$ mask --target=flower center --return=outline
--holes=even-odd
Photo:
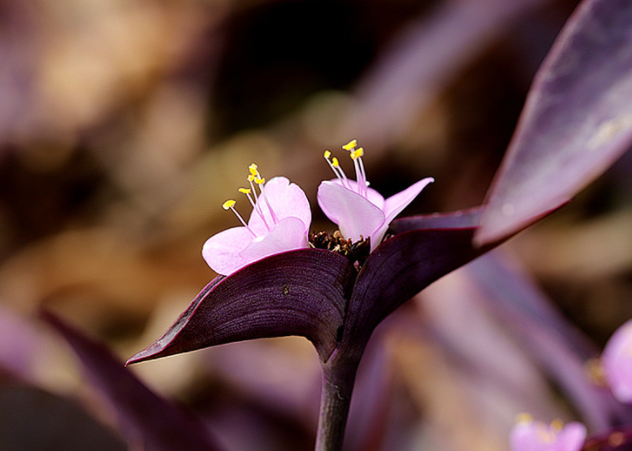
[[[330,161],[331,153],[328,149],[324,153],[324,157],[332,170],[343,186],[354,191],[363,196],[367,197],[369,182],[367,181],[365,169],[361,158],[365,152],[362,147],[356,149],[357,143],[355,139],[342,146],[342,149],[348,151],[353,162],[356,175],[357,189],[355,189],[349,182],[349,180],[340,165],[338,159],[334,156]]]
[[[258,214],[267,230],[271,231],[274,226],[280,222],[270,203],[264,187],[266,180],[261,175],[258,170],[258,166],[253,162],[248,168],[250,173],[247,178],[251,188],[239,188],[239,192],[247,196],[255,214]],[[246,227],[255,239],[258,235],[251,229],[241,215],[234,208],[236,201],[231,199],[224,202],[223,207],[226,210],[231,210],[237,217],[244,227]],[[264,211],[264,203],[265,209],[269,215],[267,220]],[[257,196],[257,187],[259,190],[259,196]],[[257,197],[262,200],[258,202]]]

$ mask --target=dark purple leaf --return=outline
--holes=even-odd
[[[535,78],[520,120],[504,161],[489,195],[489,207],[485,212],[476,239],[478,243],[489,243],[517,232],[526,224],[569,201],[575,194],[607,169],[632,143],[632,2],[625,0],[585,0],[569,19]]]
[[[74,350],[91,382],[104,396],[110,402],[116,413],[123,433],[131,444],[148,451],[176,451],[189,450],[210,451],[219,450],[219,447],[213,444],[201,425],[178,408],[155,394],[139,380],[101,344],[85,336],[77,330],[66,324],[52,313],[44,311],[41,316],[61,334]]]
[[[128,364],[230,342],[257,338],[296,335],[304,336],[313,342],[321,358],[325,360],[336,346],[338,329],[343,325],[346,303],[356,272],[348,259],[337,253],[315,249],[308,249],[279,254],[254,263],[227,277],[218,277],[207,286],[161,338],[129,360]]]
[[[568,396],[585,421],[595,429],[603,429],[624,424],[632,420],[632,408],[617,402],[610,391],[596,385],[587,376],[585,361],[599,356],[598,347],[572,325],[556,310],[534,284],[513,265],[509,264],[497,254],[491,253],[468,266],[466,270],[476,284],[479,295],[475,297],[481,305],[487,307],[499,317],[508,328],[518,335],[524,347]]]
[[[348,345],[361,350],[375,327],[388,315],[409,299],[431,283],[489,250],[492,245],[480,248],[472,246],[472,239],[480,213],[479,209],[451,213],[403,218],[393,222],[390,229],[396,234],[376,248],[367,261],[359,274],[351,300],[344,331],[342,347]]]
[[[358,106],[352,110],[347,127],[362,138],[362,142],[371,142],[371,155],[374,159],[381,149],[385,149],[393,138],[401,136],[401,130],[410,126],[414,119],[448,84],[452,83],[462,70],[476,58],[515,23],[515,19],[527,17],[534,10],[551,0],[471,0],[464,2],[439,2],[431,13],[425,11],[421,17],[413,19],[392,41],[356,88]]]
[[[126,445],[112,430],[91,417],[74,400],[48,393],[42,390],[27,386],[11,385],[0,387],[0,447],[1,451],[50,450],[77,451],[124,451],[129,449]]]
[[[632,451],[632,430],[628,427],[624,428],[619,428],[600,434],[588,437],[586,440],[582,451]]]

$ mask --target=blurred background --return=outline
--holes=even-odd
[[[68,347],[35,316],[42,305],[108,345],[122,361],[155,340],[214,275],[200,256],[206,238],[238,222],[220,206],[244,184],[248,165],[255,161],[266,178],[285,175],[305,189],[314,211],[313,231],[335,229],[317,209],[315,195],[319,181],[333,177],[321,154],[356,138],[365,150],[365,164],[371,185],[387,197],[428,175],[436,179],[406,211],[406,215],[472,207],[481,204],[511,136],[533,76],[577,0],[136,0],[1,0],[0,5],[0,450],[88,449],[127,450],[111,411],[86,380]],[[471,305],[472,278],[461,270],[438,283],[383,324],[368,352],[356,398],[382,414],[351,417],[348,441],[353,450],[506,450],[506,432],[521,409],[566,418],[574,413],[531,358],[525,356],[501,320]],[[305,339],[285,338],[227,345],[135,366],[132,370],[155,391],[193,411],[232,450],[310,450],[314,444],[320,372],[316,353]],[[504,256],[520,266],[567,317],[600,345],[631,314],[632,268],[630,158],[625,158],[567,208],[503,247]],[[464,340],[478,345],[465,353],[491,371],[515,371],[507,377],[523,389],[475,384],[460,362]],[[236,205],[244,216],[250,215],[247,201]],[[510,355],[513,364],[494,368]]]

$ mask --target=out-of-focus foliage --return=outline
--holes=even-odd
[[[0,412],[15,411],[12,441],[0,432],[0,449],[29,450],[27,438],[43,445],[61,439],[65,449],[82,449],[85,438],[70,431],[81,420],[104,435],[103,449],[121,450],[115,417],[82,377],[67,349],[33,315],[43,305],[109,344],[123,359],[153,341],[214,275],[200,257],[201,245],[212,234],[236,223],[220,206],[244,181],[247,165],[255,160],[265,176],[286,175],[306,191],[314,208],[317,182],[332,177],[321,153],[356,137],[366,149],[366,166],[373,186],[387,196],[428,175],[436,179],[407,212],[445,211],[481,203],[511,135],[533,75],[576,0],[514,0],[356,1],[116,0],[4,0],[0,6]],[[378,330],[361,369],[348,431],[349,450],[389,449],[507,450],[507,434],[515,414],[526,409],[545,419],[572,416],[529,353],[511,335],[504,323],[461,293],[475,290],[470,274],[459,272],[434,285],[420,300],[387,320]],[[133,369],[154,390],[187,405],[230,450],[295,450],[312,448],[318,402],[319,372],[317,355],[305,340],[292,338],[237,343],[141,365]],[[630,157],[626,158],[560,213],[508,244],[564,313],[600,344],[632,314],[632,267]],[[313,230],[334,230],[315,207]]]

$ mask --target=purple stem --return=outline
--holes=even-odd
[[[315,451],[338,451],[342,450],[351,399],[360,358],[354,359],[336,359],[335,353],[329,361],[323,364],[323,380],[317,437]]]

